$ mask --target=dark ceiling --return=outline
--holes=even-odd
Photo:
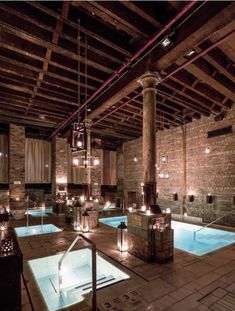
[[[157,33],[161,30],[188,5],[188,2],[164,1],[47,1],[9,2],[2,1],[0,5],[0,121],[21,123],[33,127],[44,127],[48,132],[48,136],[55,133],[55,129],[75,111],[116,71],[125,63]],[[142,126],[142,95],[137,80],[146,70],[158,71],[164,79],[158,86],[156,124],[158,129],[174,127],[211,114],[216,116],[229,110],[235,100],[235,70],[234,66],[235,54],[234,29],[235,3],[227,1],[213,2],[196,1],[192,8],[178,19],[133,62],[118,75],[87,105],[80,112],[81,119],[87,116],[93,120],[92,134],[116,144],[141,136]],[[173,71],[211,46],[210,51],[172,75]],[[167,51],[159,42],[169,33],[173,44]],[[73,118],[60,129],[62,134],[67,131]],[[194,54],[190,56],[185,55],[193,49]]]

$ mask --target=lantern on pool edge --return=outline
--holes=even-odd
[[[120,222],[119,226],[117,228],[117,247],[120,252],[123,252],[128,250],[127,241],[127,227],[125,223],[126,222]]]
[[[86,210],[82,215],[82,231],[85,232],[89,232],[90,228],[90,216]]]

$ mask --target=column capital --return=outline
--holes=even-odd
[[[139,83],[142,85],[143,89],[150,88],[155,88],[156,86],[162,79],[161,75],[157,72],[155,72],[147,71],[146,73],[141,76],[138,80],[138,84]]]
[[[90,129],[92,125],[92,123],[93,123],[91,119],[87,118],[83,121],[85,121],[85,125],[87,129]]]

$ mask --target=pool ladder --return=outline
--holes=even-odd
[[[97,311],[96,305],[97,307],[96,290],[96,244],[92,241],[83,235],[82,234],[78,234],[69,247],[66,251],[61,258],[58,263],[58,270],[59,290],[59,294],[61,294],[62,274],[62,272],[61,271],[63,262],[69,253],[80,238],[86,241],[87,243],[91,245],[92,255],[92,311]]]
[[[231,214],[232,214],[234,213],[229,213],[225,215],[223,215],[214,220],[208,224],[207,224],[201,228],[195,231],[194,232],[194,240],[196,240],[196,234],[200,231],[208,227],[214,223],[215,223],[219,220]]]

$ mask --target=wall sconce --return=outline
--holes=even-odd
[[[135,154],[134,158],[134,162],[138,162],[138,159]]]
[[[193,202],[194,200],[194,195],[193,194],[189,194],[188,197],[188,202]]]
[[[205,153],[208,154],[211,152],[211,147],[207,145],[206,144]]]
[[[141,211],[144,212],[146,211],[146,206],[144,205],[141,206]]]
[[[213,196],[210,194],[209,193],[206,197],[206,203],[208,204],[212,204],[213,202]]]
[[[127,237],[127,227],[125,223],[126,222],[120,222],[120,223],[117,228],[117,249],[121,252],[127,251],[128,250]]]
[[[164,162],[164,164],[168,162],[168,157],[165,153],[161,155],[161,160],[163,164]]]
[[[84,232],[85,233],[90,231],[90,216],[86,210],[82,215],[82,232]]]
[[[173,201],[178,201],[178,193],[174,192],[173,195]]]

